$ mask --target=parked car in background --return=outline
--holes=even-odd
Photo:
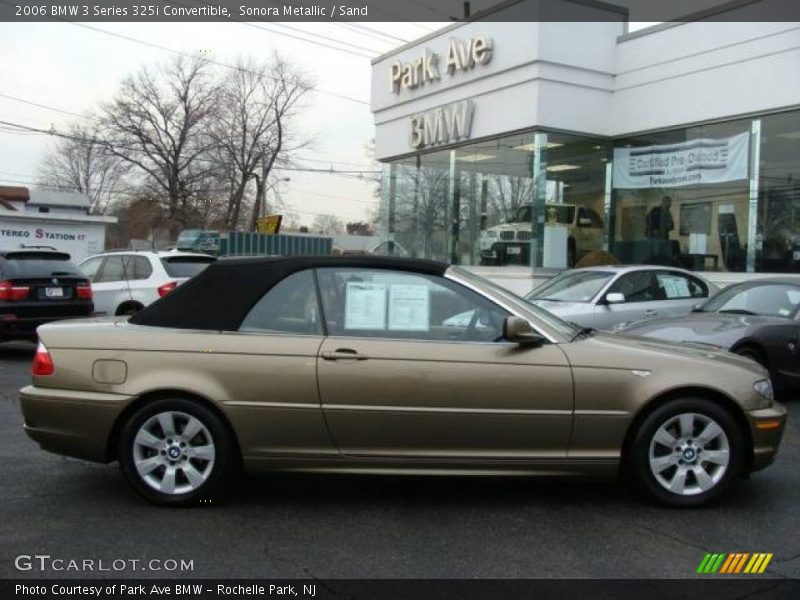
[[[69,254],[54,251],[22,249],[0,251],[0,342],[11,340],[36,340],[36,328],[41,324],[56,320],[89,316],[93,313],[92,291],[90,283],[83,273],[71,262]]]
[[[607,330],[614,328],[617,324],[659,317],[679,316],[690,313],[696,305],[714,295],[719,290],[715,285],[688,271],[676,268],[643,265],[639,266],[609,266],[584,268],[567,271],[547,281],[526,296],[526,300],[564,319],[584,326]]]
[[[120,251],[105,253],[88,258],[79,265],[81,269],[91,282],[94,295],[95,311],[100,315],[128,315],[133,314],[172,291],[179,285],[200,272],[217,259],[212,256],[201,254],[176,251],[157,252],[145,251]]]
[[[679,342],[701,343],[715,349],[724,349],[750,358],[768,369],[776,389],[780,392],[800,389],[800,277],[784,277],[754,280],[730,286],[694,310],[691,314],[676,318],[659,318],[619,327],[619,331],[626,334]]]
[[[481,231],[480,240],[480,261],[482,265],[530,264],[530,247],[532,235],[532,205],[526,204],[520,206],[513,218],[508,222]],[[603,219],[595,210],[587,206],[568,204],[546,203],[544,217],[547,223],[563,225],[567,227],[567,266],[572,267],[584,256],[594,250],[600,250],[603,246]]]
[[[220,234],[218,231],[204,230],[185,230],[181,231],[175,244],[175,248],[180,251],[195,252],[215,255],[219,253],[220,245]]]
[[[442,262],[366,257],[223,258],[163,299],[129,318],[109,318],[41,326],[31,385],[19,392],[27,434],[47,450],[95,461],[118,460],[124,477],[135,490],[152,502],[170,505],[201,505],[224,493],[240,464],[250,470],[317,472],[509,475],[572,474],[615,478],[622,464],[652,496],[672,505],[695,506],[722,495],[740,476],[768,466],[777,451],[786,421],[786,409],[774,402],[766,370],[752,361],[734,355],[609,334],[574,326],[473,274]],[[459,328],[444,323],[455,314],[470,311],[479,316]]]

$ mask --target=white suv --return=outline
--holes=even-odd
[[[215,257],[203,254],[174,251],[157,252],[145,251],[121,251],[104,253],[87,258],[78,266],[91,281],[96,313],[102,315],[128,315],[133,314],[173,290],[180,284],[203,270],[211,263],[215,261]]]

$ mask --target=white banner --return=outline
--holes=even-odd
[[[707,138],[673,144],[642,147],[614,148],[613,188],[625,189],[661,188],[724,182],[748,179],[749,133],[745,132],[728,138],[713,139]]]

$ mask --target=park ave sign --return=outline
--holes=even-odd
[[[493,50],[492,41],[482,34],[465,41],[455,38],[450,39],[445,56],[443,71],[440,71],[440,62],[438,54],[424,47],[416,60],[409,62],[396,61],[390,65],[390,88],[392,93],[398,94],[403,90],[411,90],[440,81],[443,72],[450,76],[460,72],[467,72],[479,65],[486,65],[491,61]],[[474,101],[464,100],[410,116],[410,146],[416,150],[423,148],[451,143],[470,137],[474,111]]]
[[[441,80],[441,74],[439,68],[439,54],[422,48],[421,54],[416,60],[405,63],[399,60],[394,62],[390,65],[390,87],[392,93],[399,94],[401,90],[409,90]],[[472,70],[478,65],[484,65],[489,63],[492,57],[492,42],[482,34],[467,41],[462,41],[456,38],[450,40],[446,54],[445,67],[445,72],[451,76],[458,72],[466,72]]]

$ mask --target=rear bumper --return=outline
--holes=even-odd
[[[752,411],[747,413],[753,441],[753,454],[752,471],[758,471],[770,465],[775,459],[785,429],[788,411],[782,404],[774,403],[771,408]]]
[[[28,436],[35,441],[45,450],[55,453],[98,462],[109,462],[108,442],[117,418],[124,409],[135,397],[117,394],[55,389],[28,386],[20,389],[20,403],[24,419],[24,427]]]
[[[92,310],[88,310],[83,314],[74,314],[39,317],[25,317],[21,318],[14,315],[0,313],[0,338],[5,339],[36,339],[36,330],[39,326],[50,322],[71,319],[90,317],[92,314]]]

